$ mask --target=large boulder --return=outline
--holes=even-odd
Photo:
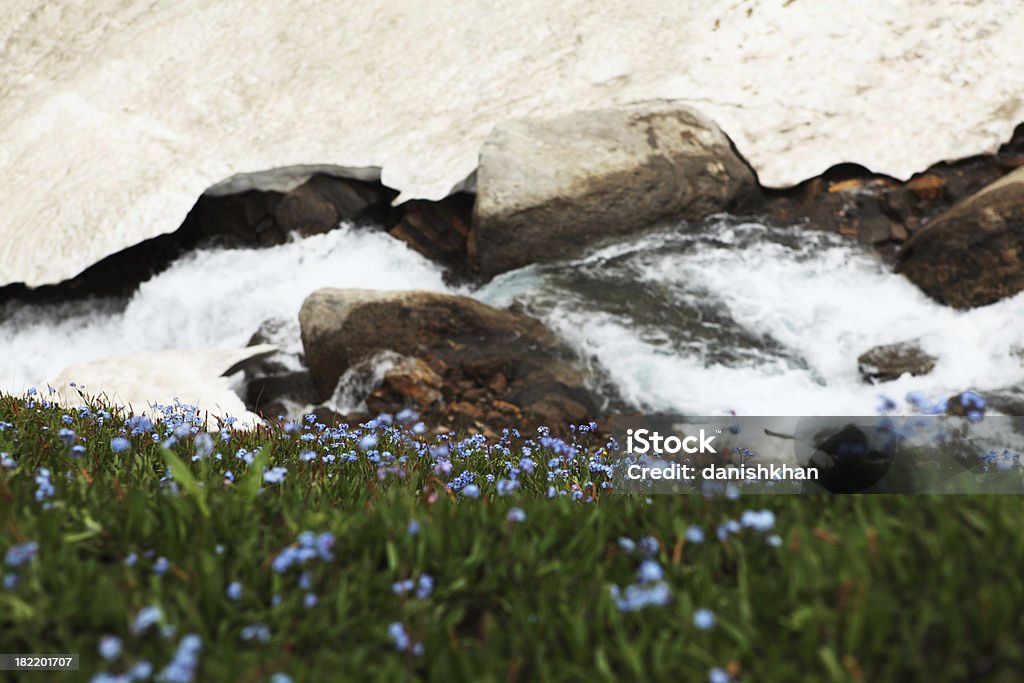
[[[487,277],[534,262],[548,261],[574,255],[603,238],[629,234],[667,218],[697,219],[732,208],[739,198],[757,189],[756,176],[716,124],[693,109],[672,101],[655,101],[610,109],[577,112],[555,119],[522,119],[499,124],[482,146],[477,176],[477,199],[470,255],[481,274]]]
[[[404,359],[384,376],[384,381],[367,398],[371,410],[393,410],[414,406],[440,424],[497,428],[508,425],[537,426],[543,424],[562,431],[569,422],[585,421],[595,414],[596,402],[584,385],[585,372],[547,328],[537,321],[519,313],[495,309],[465,297],[422,292],[326,289],[313,292],[304,302],[299,317],[305,356],[320,402],[333,397],[340,377],[348,370],[391,351]]]
[[[986,305],[1015,294],[1024,289],[1024,168],[1020,168],[984,188],[938,216],[913,235],[901,252],[897,269],[935,300],[957,308],[969,308]]]

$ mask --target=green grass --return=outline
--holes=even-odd
[[[383,476],[361,451],[355,462],[324,463],[319,456],[356,450],[357,436],[318,444],[281,431],[234,434],[214,449],[224,457],[193,460],[194,438],[187,437],[170,447],[180,464],[147,434],[134,436],[130,450],[116,455],[109,445],[124,423],[116,413],[100,421],[99,404],[87,415],[18,398],[0,397],[0,449],[16,461],[16,468],[0,468],[0,559],[12,544],[37,541],[40,550],[27,565],[1,570],[20,576],[16,587],[0,590],[0,651],[81,654],[79,673],[18,673],[24,681],[88,680],[99,671],[119,672],[144,658],[160,673],[188,632],[203,638],[196,681],[262,681],[285,671],[296,681],[369,680],[513,681],[706,681],[712,667],[727,668],[738,681],[1016,681],[1024,664],[1021,568],[1024,564],[1023,503],[1019,496],[804,497],[759,495],[739,497],[601,495],[601,477],[588,475],[584,459],[564,463],[555,487],[571,491],[574,483],[598,495],[590,503],[565,494],[548,499],[548,452],[532,452],[538,469],[521,475],[521,488],[502,498],[483,475],[506,476],[509,457],[477,447],[452,455],[453,477],[466,469],[477,473],[482,495],[476,500],[449,490],[410,436],[383,436],[381,445],[412,456]],[[632,612],[619,611],[609,588],[634,583],[641,556],[622,551],[617,539],[658,538],[657,560],[671,589],[671,601]],[[333,559],[308,561],[310,589],[299,587],[300,568],[276,573],[271,563],[303,530],[334,533]],[[770,546],[766,534],[748,528],[720,543],[715,530],[747,509],[774,510],[781,546]],[[288,468],[283,483],[265,483],[234,455],[238,448],[264,452],[268,465]],[[393,592],[393,583],[427,573],[435,588],[426,600]],[[162,623],[139,636],[130,629],[135,614],[151,604],[161,608]],[[124,651],[114,662],[100,660],[96,644],[107,634],[121,637]],[[398,621],[424,653],[399,652],[387,632]],[[42,466],[52,471],[54,497],[38,502],[36,472]],[[257,621],[269,627],[268,643],[244,642],[239,634]],[[706,632],[693,626],[693,612],[702,606],[714,611],[718,623]],[[69,427],[86,451],[76,458],[57,433]],[[683,540],[690,524],[705,530],[703,544]],[[244,587],[241,600],[228,600],[225,589],[235,580]],[[516,524],[505,519],[513,506],[525,511],[526,521]],[[178,492],[161,483],[172,463]],[[153,572],[157,556],[170,560],[166,574]],[[319,458],[303,463],[299,454],[311,446]],[[311,609],[303,605],[307,592],[319,598]],[[161,636],[160,625],[174,626],[174,636]],[[422,525],[418,534],[408,533],[410,520]],[[234,485],[223,482],[229,468],[236,477]]]

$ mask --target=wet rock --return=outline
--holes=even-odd
[[[402,215],[398,222],[388,231],[390,235],[405,242],[416,251],[435,262],[446,266],[449,279],[456,280],[465,279],[468,274],[468,241],[471,228],[474,196],[464,193],[459,193],[436,202],[421,200],[413,200],[401,206]]]
[[[327,289],[314,292],[304,303],[299,316],[305,356],[320,401],[330,397],[346,369],[388,350],[410,360],[388,372],[367,401],[370,411],[391,412],[412,406],[429,418],[429,422],[481,429],[483,422],[496,429],[511,425],[523,427],[545,425],[561,432],[572,422],[586,422],[595,412],[597,402],[585,385],[585,371],[547,329],[537,321],[522,314],[494,309],[468,298],[433,293]]]
[[[753,172],[714,122],[692,109],[673,101],[638,103],[614,109],[578,112],[554,119],[526,119],[499,124],[482,146],[477,176],[477,200],[469,254],[479,272],[486,277],[531,263],[574,256],[603,238],[628,235],[667,218],[697,219],[733,208],[743,195],[756,193],[756,180]]]
[[[872,348],[858,357],[858,368],[866,382],[883,382],[897,379],[904,374],[918,376],[928,374],[936,365],[936,358],[926,353],[915,342],[901,342]]]
[[[936,301],[958,308],[970,308],[990,304],[1024,290],[1024,168],[1020,168],[957,204],[932,220],[909,239],[899,255],[898,270]]]

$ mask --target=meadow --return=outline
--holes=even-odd
[[[749,495],[740,486],[723,495],[622,495],[608,484],[616,449],[580,425],[569,439],[507,431],[500,441],[429,434],[410,412],[358,426],[332,427],[307,421],[241,432],[183,405],[164,406],[159,420],[129,414],[95,399],[75,410],[51,404],[44,392],[20,397],[0,396],[0,646],[7,653],[79,653],[82,667],[76,672],[0,672],[18,681],[307,681],[392,680],[496,681],[1017,681],[1024,666],[1022,497],[1014,495],[880,496]]]

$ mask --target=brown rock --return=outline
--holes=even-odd
[[[993,183],[931,220],[908,240],[899,255],[898,270],[936,301],[958,308],[969,308],[986,305],[1015,294],[1024,288],[1024,167]]]
[[[907,373],[916,376],[924,375],[932,371],[936,363],[936,359],[923,351],[915,342],[902,342],[873,348],[858,357],[858,368],[865,381],[872,382],[882,382],[894,380]]]

